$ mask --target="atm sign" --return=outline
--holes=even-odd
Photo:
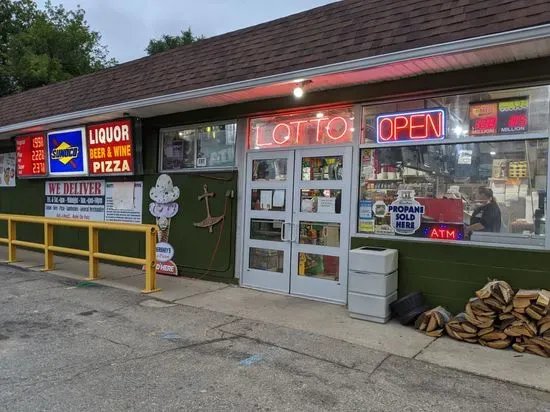
[[[388,143],[408,141],[439,140],[445,138],[446,132],[446,114],[444,109],[430,109],[426,110],[387,114],[377,116],[377,143]]]

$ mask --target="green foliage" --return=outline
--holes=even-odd
[[[44,10],[39,10],[33,0],[0,0],[0,96],[68,79],[77,76],[91,73],[116,64],[115,60],[107,58],[108,54],[106,47],[100,44],[101,37],[99,33],[90,29],[85,19],[85,11],[79,7],[75,10],[66,10],[62,5],[54,6],[48,1]]]
[[[204,36],[194,36],[190,28],[186,29],[188,30],[182,31],[180,35],[173,36],[164,34],[160,39],[151,39],[146,49],[145,50],[148,55],[152,55],[166,51],[182,45],[190,44],[200,40],[204,39]]]

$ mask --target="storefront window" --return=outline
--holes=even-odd
[[[431,145],[368,149],[361,149],[361,186],[359,212],[359,232],[378,234],[398,234],[435,239],[452,240],[467,240],[496,243],[521,244],[544,246],[547,182],[548,139],[544,139],[443,145]],[[409,232],[400,229],[391,210],[401,192],[412,191],[414,200],[423,208],[416,228],[411,226]],[[415,220],[411,213],[411,219],[405,218],[409,210],[402,209],[403,228]]]
[[[364,107],[364,131],[361,143],[368,144],[401,145],[431,142],[448,143],[459,142],[477,137],[482,137],[487,140],[518,137],[548,137],[549,123],[549,87],[539,87],[486,92],[473,94],[436,97],[432,98],[397,102]]]
[[[379,235],[401,236],[453,241],[468,241],[525,246],[545,247],[546,231],[545,226],[547,202],[549,116],[549,87],[546,86],[388,103],[364,108],[362,146],[360,156],[360,192],[358,210],[358,232]]]
[[[162,130],[160,135],[161,149],[161,171],[172,171],[197,168],[220,168],[235,167],[235,161],[236,123],[226,123],[222,124],[194,126]]]

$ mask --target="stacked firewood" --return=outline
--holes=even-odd
[[[499,317],[500,314],[512,312],[513,308],[512,302],[514,295],[512,288],[505,282],[501,281],[495,281],[489,283],[483,288],[476,292],[476,297],[471,299],[465,307],[465,312],[458,315],[446,324],[446,331],[449,336],[455,339],[472,343],[479,343],[485,346],[499,349],[509,347],[512,343],[512,339],[504,333]]]
[[[514,339],[512,347],[519,352],[530,352],[545,357],[550,357],[550,292],[545,290],[519,290],[513,300],[513,310],[511,314],[514,318],[508,318],[509,325],[504,331]]]
[[[465,312],[458,315],[445,324],[445,330],[450,337],[462,341],[479,344],[496,349],[503,349],[512,346],[516,351],[523,352],[527,351],[545,357],[550,357],[550,292],[543,290],[520,290],[516,295],[509,284],[503,281],[492,281],[476,292],[476,297],[471,299],[465,308]]]
[[[445,326],[450,319],[452,315],[444,308],[440,306],[425,312],[420,315],[417,319],[415,323],[415,327],[429,336],[435,337],[439,337],[443,335]]]
[[[458,340],[463,341],[470,343],[478,343],[478,338],[477,334],[478,330],[477,327],[470,323],[466,318],[466,313],[461,313],[454,317],[446,324],[445,329],[448,335],[453,338]]]
[[[501,321],[501,316],[506,315],[513,311],[513,304],[514,292],[508,283],[501,281],[489,282],[485,287],[476,292],[477,299],[482,307],[489,310],[491,320],[490,324],[481,324],[478,332],[479,342],[482,345],[497,349],[507,348],[512,344],[512,340],[505,332],[506,325]],[[468,314],[468,304],[466,310]]]

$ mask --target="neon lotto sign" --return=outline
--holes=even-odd
[[[249,141],[249,148],[254,149],[271,149],[285,147],[311,145],[327,145],[351,142],[353,137],[353,116],[351,110],[331,110],[326,113],[321,111],[300,116],[292,115],[274,119],[252,119]]]
[[[426,110],[378,115],[376,119],[377,131],[377,143],[384,144],[397,142],[412,141],[439,140],[445,138],[446,132],[446,114],[444,109],[430,109]]]

